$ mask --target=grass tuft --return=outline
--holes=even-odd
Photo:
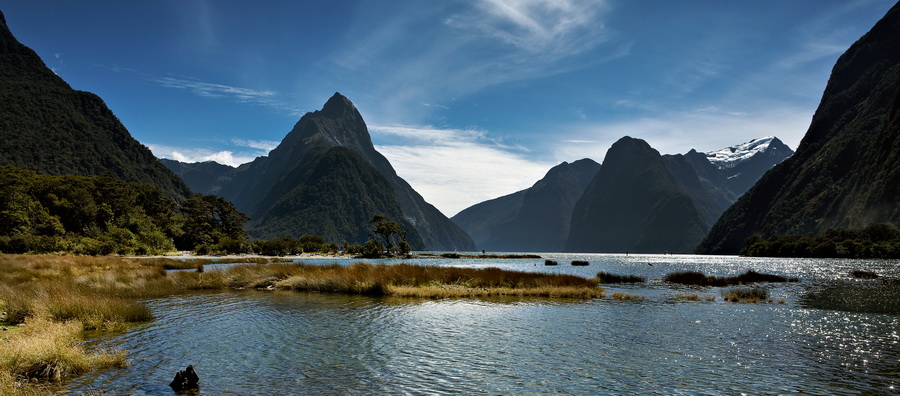
[[[623,292],[614,292],[612,295],[612,299],[616,300],[625,301],[635,301],[644,299],[644,297],[639,295],[631,294]]]
[[[615,284],[638,283],[642,283],[646,282],[646,278],[638,276],[630,275],[620,275],[604,272],[598,272],[597,277],[602,284]]]
[[[702,273],[694,271],[688,271],[671,273],[666,275],[664,280],[668,282],[690,285],[705,286],[724,286],[765,282],[775,283],[780,282],[798,282],[799,278],[790,278],[772,274],[764,274],[749,270],[743,274],[732,277],[725,277],[707,276]]]
[[[726,301],[755,303],[768,300],[768,292],[766,289],[758,287],[754,287],[752,288],[734,288],[730,289],[725,293],[724,298]]]
[[[7,378],[47,380],[57,381],[67,375],[81,373],[94,369],[110,367],[126,367],[125,351],[110,351],[86,352],[79,345],[82,326],[78,321],[59,322],[42,319],[27,320],[24,332],[6,339],[0,353],[0,371],[5,372]]]

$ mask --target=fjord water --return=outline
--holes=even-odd
[[[411,260],[419,264],[479,267],[595,275],[599,271],[648,277],[648,284],[607,287],[607,295],[619,291],[644,297],[638,300],[466,299],[435,300],[386,298],[278,291],[240,291],[192,294],[147,301],[157,320],[125,333],[95,341],[96,346],[128,349],[130,367],[83,375],[64,384],[63,389],[75,393],[105,391],[116,394],[166,394],[174,373],[192,363],[201,379],[201,394],[649,394],[707,393],[714,394],[847,394],[900,392],[900,315],[898,309],[900,261],[761,259],[713,256],[593,255],[547,254],[543,257],[559,261],[559,267],[544,267],[544,259],[510,260]],[[696,270],[719,276],[736,275],[749,269],[801,278],[799,283],[766,284],[772,303],[729,303],[720,297],[726,288],[692,288],[669,285],[658,280],[671,271]],[[853,280],[846,274],[856,268],[880,273],[879,280]],[[702,301],[688,301],[674,297],[681,294],[699,294]],[[570,267],[570,260],[589,260],[589,267]]]

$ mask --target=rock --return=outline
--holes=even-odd
[[[169,385],[176,393],[191,394],[196,394],[199,390],[199,378],[191,364],[185,370],[179,371],[176,374],[174,379]]]

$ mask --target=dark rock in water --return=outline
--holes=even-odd
[[[587,261],[575,260],[576,261],[572,261],[571,264],[573,266],[588,266],[589,264],[589,262]]]
[[[548,260],[550,259],[546,260],[545,261],[545,265],[548,266],[554,266],[558,265],[558,262],[553,260]]]
[[[869,271],[859,270],[854,270],[850,272],[851,277],[858,279],[876,279],[880,276],[877,273]]]
[[[199,390],[199,378],[191,364],[185,370],[179,371],[176,374],[174,379],[169,385],[176,393],[189,394],[196,394]]]

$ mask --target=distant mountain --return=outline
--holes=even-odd
[[[692,195],[704,188],[693,170],[693,166],[681,156],[662,156],[643,140],[625,137],[612,145],[606,155],[603,165],[574,207],[568,239],[564,250],[576,252],[637,252],[648,253],[671,252],[689,252],[704,236],[708,227],[707,220]]]
[[[48,68],[34,51],[18,42],[10,31],[0,12],[0,164],[34,170],[44,174],[95,176],[111,174],[123,180],[157,186],[171,198],[181,200],[190,194],[187,185],[159,162],[148,149],[135,140],[101,99],[94,94],[75,90]]]
[[[771,136],[760,139],[754,139],[749,142],[705,153],[706,158],[725,175],[729,189],[738,196],[743,195],[766,172],[792,155],[793,151],[776,137]]]
[[[196,163],[185,163],[169,159],[158,159],[162,164],[181,178],[194,192],[205,194],[218,195],[221,185],[229,180],[229,175],[235,168],[212,161],[208,161]]]
[[[286,236],[292,237],[319,232],[317,225],[334,223],[327,227],[331,242],[362,243],[371,226],[359,222],[362,211],[374,211],[365,215],[367,222],[377,211],[407,226],[409,242],[417,249],[474,251],[474,244],[468,235],[427,202],[404,180],[398,176],[386,158],[375,150],[363,118],[355,106],[345,97],[336,92],[320,110],[304,115],[276,148],[267,155],[225,173],[206,169],[207,174],[218,182],[206,184],[197,182],[198,191],[215,192],[231,201],[253,218],[249,232],[260,237]],[[190,172],[204,173],[198,164],[169,165],[186,176]],[[331,191],[325,191],[326,181],[331,182]],[[332,151],[339,146],[347,150]],[[331,168],[322,168],[328,163]],[[323,209],[314,211],[309,208]]]
[[[565,162],[550,169],[547,174],[530,188],[505,196],[477,204],[462,211],[451,219],[471,236],[475,242],[477,248],[493,251],[522,252],[557,252],[563,250],[568,234],[571,214],[576,202],[588,184],[600,168],[600,164],[590,159],[583,159],[572,163]]]
[[[862,228],[871,223],[882,222],[900,225],[900,33],[900,4],[896,4],[871,30],[848,49],[837,61],[810,126],[794,155],[768,172],[721,217],[697,249],[699,253],[724,254],[738,254],[749,236],[756,234],[766,237],[779,234],[820,233],[829,228]]]
[[[557,166],[531,188],[474,205],[451,219],[472,236],[478,249],[497,251],[658,252],[690,252],[723,213],[742,193],[746,183],[753,183],[767,170],[792,154],[791,150],[775,137],[768,137],[708,153],[699,153],[695,149],[683,155],[661,155],[642,140],[624,137],[611,148],[603,167],[591,160],[586,159]],[[609,163],[611,167],[602,171]]]

